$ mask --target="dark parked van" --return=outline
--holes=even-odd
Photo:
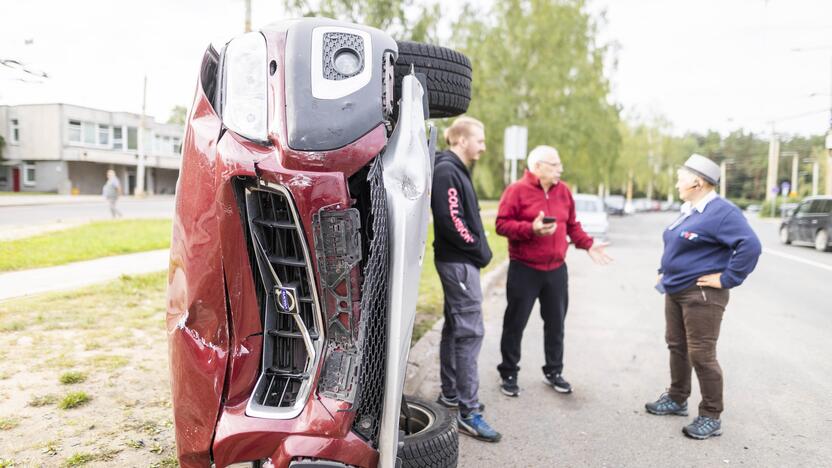
[[[793,213],[784,220],[780,228],[780,238],[782,243],[787,244],[794,242],[812,243],[817,251],[830,251],[830,233],[832,233],[832,196],[817,196],[804,199]]]

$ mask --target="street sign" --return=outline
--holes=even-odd
[[[788,196],[790,192],[791,185],[789,181],[785,181],[781,183],[781,196]]]
[[[528,129],[526,127],[518,126],[510,126],[505,129],[504,136],[504,155],[506,160],[523,160],[526,158]]]

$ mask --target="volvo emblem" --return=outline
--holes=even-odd
[[[293,290],[288,288],[279,288],[277,291],[277,301],[278,305],[282,310],[284,312],[291,313],[295,311],[296,305],[296,301],[295,294]]]

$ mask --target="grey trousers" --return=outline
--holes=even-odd
[[[442,331],[440,347],[441,383],[442,393],[447,397],[457,396],[459,400],[460,412],[464,415],[479,409],[478,392],[479,382],[477,362],[484,334],[484,329],[481,305],[483,297],[480,282],[479,269],[473,265],[464,263],[437,262],[436,267],[442,284],[444,296],[444,325]]]

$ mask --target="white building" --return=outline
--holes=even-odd
[[[135,192],[139,147],[140,114],[111,112],[66,104],[11,105],[0,105],[0,135],[5,141],[0,162],[0,191],[54,192],[64,194],[100,194],[106,179],[106,170],[114,169],[121,181],[124,194]],[[144,137],[145,167],[145,189],[147,193],[173,193],[178,176],[183,128],[179,125],[156,123],[151,117],[146,117]]]

